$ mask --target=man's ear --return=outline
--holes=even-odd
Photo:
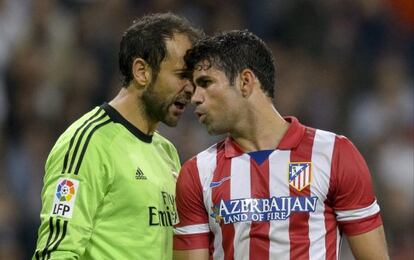
[[[147,62],[141,58],[135,58],[132,65],[132,70],[133,76],[138,85],[143,86],[147,86],[151,82],[152,72],[151,68],[150,67]]]
[[[240,90],[243,97],[249,97],[252,93],[257,79],[253,72],[249,69],[245,69],[239,74],[240,82]]]

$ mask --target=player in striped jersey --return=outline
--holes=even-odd
[[[145,16],[136,22],[124,33],[120,46],[119,59],[121,72],[124,78],[123,87],[119,93],[109,104],[105,103],[89,112],[72,124],[60,137],[50,153],[46,163],[42,198],[41,223],[38,234],[38,240],[33,259],[172,259],[173,224],[177,222],[177,216],[175,204],[175,179],[180,167],[178,155],[174,146],[155,131],[160,121],[170,126],[175,126],[193,92],[193,87],[185,74],[183,56],[199,36],[199,31],[191,27],[187,21],[170,13]]]
[[[177,207],[180,223],[175,226],[174,253],[176,259],[334,259],[338,259],[342,234],[346,235],[353,253],[357,259],[387,259],[388,255],[379,207],[374,195],[369,171],[362,156],[348,139],[333,133],[304,126],[294,117],[281,117],[273,105],[274,67],[272,54],[263,41],[248,31],[230,31],[198,42],[185,56],[186,65],[193,73],[193,81],[196,86],[192,101],[196,106],[195,112],[210,134],[228,134],[227,138],[195,156],[184,164],[178,178],[176,194]]]

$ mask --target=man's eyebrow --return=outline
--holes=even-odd
[[[175,69],[174,72],[175,73],[186,78],[191,79],[192,77],[192,71],[190,71],[186,69]]]
[[[175,69],[174,72],[180,74],[192,74],[192,70],[189,70],[185,68],[181,68],[179,69]]]

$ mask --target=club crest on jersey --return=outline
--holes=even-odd
[[[79,186],[79,181],[74,179],[64,178],[59,178],[54,195],[54,200],[52,208],[51,215],[55,216],[59,216],[69,218],[73,217],[72,216],[74,205]]]
[[[299,191],[301,191],[311,184],[312,178],[312,163],[310,162],[292,162],[290,163],[289,164],[289,178],[288,176],[289,185]]]

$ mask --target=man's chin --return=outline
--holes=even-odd
[[[170,127],[174,127],[177,126],[178,122],[180,117],[178,116],[173,116],[169,115],[171,116],[166,116],[162,121],[164,124]]]
[[[227,129],[217,128],[219,127],[214,127],[214,125],[210,124],[204,123],[204,127],[205,126],[208,133],[208,134],[213,136],[227,134],[228,132],[228,130]]]

